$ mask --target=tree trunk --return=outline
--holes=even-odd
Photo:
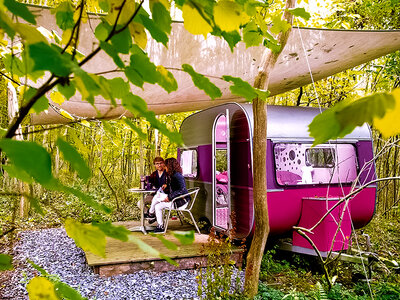
[[[266,184],[267,180],[266,171],[267,141],[267,116],[266,103],[257,97],[253,102],[254,131],[253,144],[253,193],[255,217],[255,230],[252,242],[247,258],[244,292],[247,297],[251,299],[257,294],[260,268],[262,258],[266,242],[270,231],[267,200],[267,188]],[[266,49],[263,55],[258,74],[255,80],[254,87],[261,89],[268,89],[269,76],[278,58],[280,53],[273,53],[270,49]],[[286,0],[286,9],[283,17],[287,22],[292,23],[292,15],[286,10],[295,6],[295,0]],[[289,36],[290,30],[285,33],[281,33],[278,38],[279,43],[282,51],[286,43]]]

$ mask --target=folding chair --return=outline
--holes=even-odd
[[[185,194],[177,197],[172,200],[172,203],[170,208],[165,208],[164,211],[164,227],[165,229],[164,234],[167,230],[171,211],[176,211],[179,217],[179,213],[187,212],[190,216],[193,223],[198,233],[200,234],[200,231],[194,218],[191,212],[191,210],[196,199],[198,192],[200,188],[196,187],[198,188],[194,188],[188,189],[188,193]],[[188,203],[180,207],[176,208],[174,202],[179,199],[180,199],[185,197],[189,195],[191,198]]]

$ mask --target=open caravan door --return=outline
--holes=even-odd
[[[214,121],[212,135],[212,152],[213,162],[212,166],[213,174],[212,180],[213,200],[213,226],[218,231],[226,231],[232,229],[231,218],[231,202],[230,179],[230,150],[229,127],[229,108],[224,113],[218,114]]]

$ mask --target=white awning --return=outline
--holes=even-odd
[[[149,54],[151,60],[157,65],[162,65],[170,70],[174,75],[178,83],[178,90],[169,94],[157,85],[145,84],[143,90],[137,87],[132,87],[132,92],[143,98],[147,103],[149,108],[157,114],[197,110],[227,102],[245,102],[243,99],[231,94],[229,88],[229,83],[215,77],[226,75],[240,77],[252,84],[257,73],[264,47],[251,47],[247,49],[243,43],[238,44],[233,53],[223,39],[211,36],[206,39],[202,36],[193,36],[185,30],[182,23],[174,23],[167,48],[150,38],[146,50]],[[400,31],[363,31],[293,28],[287,44],[276,65],[271,75],[269,89],[273,96],[310,83],[311,79],[309,72],[309,66],[315,81],[369,61],[400,49]],[[210,80],[220,88],[223,94],[221,98],[212,101],[205,93],[194,86],[189,75],[184,72],[175,70],[180,68],[185,63],[192,65],[196,72],[210,76]],[[79,96],[75,96],[64,103],[60,107],[75,115],[85,117],[96,117],[97,113],[93,107]],[[89,54],[91,50],[95,48],[94,29],[99,21],[97,17],[92,17],[89,23],[83,24],[81,31],[79,50],[85,54]],[[92,73],[108,71],[115,69],[112,59],[104,53],[100,53],[85,66],[85,70]],[[117,118],[122,115],[130,116],[119,103],[114,109],[107,100],[96,98],[96,106],[99,111],[108,118]],[[69,122],[49,107],[49,112],[31,116],[32,124],[43,124]],[[47,9],[33,8],[39,10],[37,20],[39,25],[51,30],[55,30],[62,34],[55,24],[54,18]],[[122,76],[122,73],[111,73],[106,77]]]

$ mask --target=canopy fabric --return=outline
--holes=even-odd
[[[217,105],[226,102],[245,102],[245,99],[232,95],[229,89],[230,84],[219,78],[223,75],[228,75],[241,78],[253,84],[262,55],[266,48],[261,46],[246,48],[245,43],[239,43],[232,53],[227,43],[223,39],[209,35],[206,39],[202,36],[194,36],[186,31],[182,23],[174,23],[167,48],[149,37],[146,50],[151,60],[157,65],[162,65],[172,72],[178,83],[178,90],[169,94],[157,85],[145,84],[143,89],[132,86],[132,92],[143,98],[148,103],[148,108],[158,114],[198,110]],[[276,95],[296,88],[311,83],[310,69],[315,80],[319,80],[400,49],[400,31],[363,31],[293,28],[287,44],[271,74],[269,88],[271,95]],[[180,71],[182,64],[190,64],[196,72],[206,75],[220,88],[223,94],[221,98],[212,100],[201,90],[195,87],[188,73]],[[75,96],[61,105],[62,109],[77,116],[90,118],[99,116],[97,111],[79,95]],[[99,21],[99,17],[91,16],[90,20],[81,29],[80,43],[78,49],[87,56],[95,47],[94,30]],[[93,73],[115,70],[112,59],[103,52],[96,56],[84,66],[84,70]],[[118,102],[117,107],[112,107],[109,101],[96,97],[95,104],[102,117],[117,118],[123,115],[131,116]],[[31,124],[52,124],[70,122],[50,107],[48,112],[31,116]],[[48,9],[35,8],[39,26],[61,33]],[[123,73],[114,72],[103,76],[110,77],[123,76]]]

